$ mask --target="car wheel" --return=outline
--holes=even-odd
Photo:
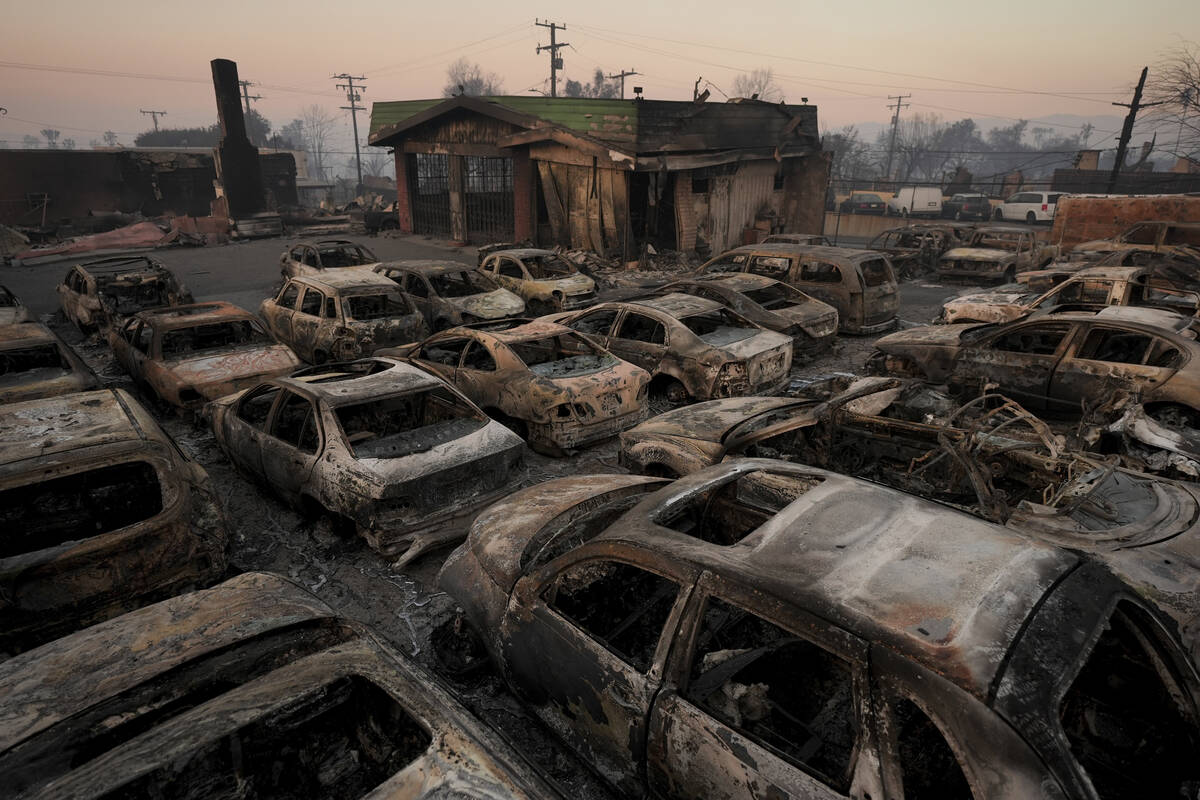
[[[961,221],[963,216],[961,210],[960,211],[956,211],[953,216],[954,221]]]
[[[1015,267],[1010,267],[1003,273],[1003,283],[1007,284],[1015,282]]]
[[[1034,212],[1031,211],[1026,214],[1026,222],[1031,225],[1036,223],[1037,220]]]
[[[1001,209],[997,208],[994,213],[993,218],[996,220],[1003,220],[1003,213]]]

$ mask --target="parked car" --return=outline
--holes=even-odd
[[[831,242],[823,235],[813,234],[787,233],[778,233],[769,235],[763,239],[762,243],[766,244],[771,243],[785,243],[811,245],[832,246]]]
[[[291,373],[301,365],[291,349],[272,338],[253,314],[229,303],[217,301],[140,312],[108,332],[108,341],[117,361],[146,394],[178,409],[199,411],[205,402],[243,390],[273,376]]]
[[[71,348],[47,327],[41,323],[25,322],[0,326],[0,404],[51,397],[99,388],[99,379]]]
[[[275,297],[264,300],[258,311],[275,337],[292,348],[303,360],[314,364],[353,359],[370,354],[375,349],[419,340],[428,333],[423,314],[390,278],[365,270],[325,271],[318,276],[304,276],[288,279]]]
[[[972,219],[987,220],[991,218],[992,214],[990,200],[986,195],[978,193],[958,193],[951,196],[943,205],[941,211],[941,216],[958,220]]]
[[[116,256],[89,261],[72,267],[56,289],[64,315],[84,333],[121,323],[123,318],[149,308],[190,304],[194,301],[192,295],[163,264],[147,256]]]
[[[1075,246],[1072,250],[1072,254],[1087,257],[1093,257],[1132,249],[1147,250],[1154,252],[1175,253],[1200,252],[1200,223],[1188,223],[1165,221],[1144,221],[1133,225],[1120,234],[1110,239],[1086,241]]]
[[[879,374],[908,375],[969,390],[976,389],[986,382],[1031,410],[1078,416],[1087,404],[1098,405],[1119,389],[1140,397],[1148,408],[1173,407],[1188,419],[1200,419],[1200,343],[1196,342],[1197,319],[1157,309],[1133,307],[1108,307],[1096,312],[1038,312],[1009,323],[976,325],[941,325],[913,328],[879,338],[869,366]]]
[[[852,192],[846,199],[841,202],[838,208],[840,213],[857,214],[867,214],[884,215],[887,210],[887,203],[879,194],[864,192]]]
[[[233,463],[310,516],[326,513],[354,528],[377,553],[408,563],[427,550],[463,535],[453,524],[510,490],[523,465],[523,443],[505,427],[489,419],[469,399],[442,380],[408,364],[384,357],[309,368],[218,400],[205,407],[217,442]]]
[[[219,579],[225,570],[227,529],[215,492],[206,472],[184,454],[134,398],[122,390],[101,390],[0,405],[0,587],[0,653],[11,654],[131,609]]]
[[[375,267],[375,271],[395,282],[406,296],[421,312],[430,330],[437,331],[460,325],[519,316],[525,312],[525,303],[519,296],[501,287],[489,276],[460,263],[450,261],[414,260],[381,263]]]
[[[528,248],[481,251],[480,271],[492,279],[500,286],[516,294],[523,300],[530,315],[543,315],[554,311],[578,309],[590,305],[596,301],[595,282],[589,277],[581,273],[575,265],[552,251]]]
[[[938,260],[945,251],[961,244],[970,237],[971,231],[962,227],[943,224],[915,223],[881,232],[867,245],[867,249],[885,253],[899,279],[912,278],[932,272],[937,268]]]
[[[652,374],[651,393],[673,405],[692,400],[775,392],[786,382],[793,356],[791,338],[763,328],[720,303],[679,292],[627,302],[604,303],[581,312],[556,315],[552,319],[592,339],[597,344]]]
[[[1197,667],[1178,624],[1098,558],[1037,542],[1008,529],[887,488],[802,465],[767,459],[737,459],[670,482],[637,476],[603,475],[564,478],[525,489],[484,511],[443,568],[438,583],[457,601],[507,683],[560,736],[626,796],[752,797],[768,786],[779,797],[973,797],[985,800],[1029,798],[1168,797],[1185,794],[1200,780]],[[1133,553],[1119,566],[1152,574],[1155,556]],[[1179,589],[1194,598],[1194,581]]]
[[[721,303],[757,325],[792,337],[794,350],[809,351],[830,345],[838,329],[838,312],[833,306],[811,297],[783,282],[751,273],[726,273],[669,283],[660,290],[661,294],[679,293],[688,294]]]
[[[942,209],[942,194],[940,189],[936,187],[919,186],[921,187],[903,187],[898,189],[894,196],[888,199],[886,213],[905,217],[914,216],[922,216],[937,217],[941,215]]]
[[[294,277],[326,274],[326,270],[335,270],[353,267],[372,267],[380,261],[372,251],[360,244],[349,240],[335,239],[307,240],[293,245],[281,255],[281,273],[285,280]]]
[[[34,321],[33,316],[29,310],[14,293],[4,286],[0,284],[0,325],[6,325]]]
[[[1094,267],[1081,270],[1044,293],[1031,292],[1025,285],[1009,284],[990,292],[964,295],[949,300],[943,305],[941,320],[951,323],[986,322],[1006,322],[1037,310],[1054,309],[1059,311],[1072,310],[1096,311],[1109,306],[1136,306],[1156,308],[1194,316],[1200,312],[1200,295],[1196,292],[1156,286],[1154,270],[1137,267]]]
[[[1007,283],[1013,283],[1017,273],[1039,268],[1052,262],[1058,254],[1057,246],[1041,242],[1033,231],[1022,227],[990,225],[978,227],[966,244],[946,250],[939,259],[938,278],[950,280],[958,279]]]
[[[749,272],[780,280],[833,307],[838,311],[840,333],[867,334],[882,332],[894,326],[899,305],[899,291],[894,271],[888,258],[877,251],[784,244],[762,244],[739,247],[721,254],[702,265],[696,275],[737,272]]]
[[[1019,192],[1011,196],[996,207],[993,213],[993,218],[998,221],[1004,220],[1021,221],[1031,224],[1038,222],[1048,222],[1053,220],[1058,200],[1062,192]]]
[[[116,618],[0,664],[0,770],[5,776],[5,791],[13,796],[74,798],[161,797],[185,798],[370,797],[380,800],[466,796],[492,799],[556,797],[535,771],[493,731],[469,713],[439,681],[359,623],[341,617],[307,591],[277,574],[243,573],[211,589],[182,595]]]
[[[501,326],[459,327],[434,335],[419,344],[381,351],[377,354],[406,358],[413,364],[457,386],[493,418],[504,422],[539,451],[553,456],[612,436],[646,418],[649,375],[645,370],[617,358],[613,353],[560,325],[538,321]]]

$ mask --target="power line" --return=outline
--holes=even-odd
[[[553,22],[542,22],[535,19],[535,26],[548,28],[550,32],[550,44],[546,46],[538,45],[535,53],[540,54],[544,50],[550,52],[550,81],[551,97],[557,97],[557,71],[563,67],[563,59],[557,54],[561,48],[570,46],[569,43],[556,43],[556,30],[567,30],[565,25],[558,25]]]
[[[250,112],[250,104],[251,100],[256,100],[263,99],[261,95],[254,95],[252,96],[248,94],[248,87],[254,85],[251,81],[245,80],[239,80],[238,82],[241,87],[245,105],[245,112],[248,116]]]
[[[449,48],[424,56],[404,62],[396,63],[369,70],[375,79],[392,72],[404,69],[414,64],[423,63],[450,53],[461,51],[479,44],[510,34],[519,30],[525,31],[527,23],[522,22],[512,27],[479,40]]]
[[[615,74],[611,74],[606,76],[607,79],[619,79],[620,81],[621,100],[625,98],[625,78],[631,76],[639,75],[640,73],[632,70],[622,70]]]

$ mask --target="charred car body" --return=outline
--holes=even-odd
[[[146,309],[193,303],[192,295],[163,264],[147,256],[118,256],[90,261],[72,267],[57,288],[60,305],[66,317],[82,331],[87,332],[118,323],[122,318]]]
[[[596,301],[595,281],[580,272],[575,265],[552,251],[527,248],[516,249],[498,250],[482,253],[479,270],[492,279],[499,285],[522,298],[530,315],[537,315],[586,307]]]
[[[825,236],[817,234],[781,233],[767,235],[761,242],[765,244],[780,243],[825,246],[832,246],[832,244]]]
[[[4,286],[0,284],[0,325],[6,325],[33,321],[33,315],[17,296]]]
[[[460,604],[505,678],[549,726],[627,795],[754,796],[766,786],[779,797],[866,797],[1087,798],[1186,794],[1199,778],[1198,675],[1176,624],[1095,558],[1035,542],[1017,533],[890,489],[812,468],[764,459],[738,459],[674,481],[611,475],[559,479],[525,490],[483,512],[438,579]]]
[[[206,408],[217,443],[237,466],[310,515],[326,512],[351,523],[376,552],[389,557],[403,553],[402,563],[415,559],[425,550],[463,535],[451,524],[502,494],[518,476],[523,462],[523,443],[505,427],[489,419],[465,397],[446,383],[406,363],[377,358],[306,369],[216,401]]]
[[[1037,269],[1053,261],[1059,252],[1057,246],[1046,244],[1038,240],[1035,231],[1022,227],[992,225],[979,227],[965,245],[949,249],[941,255],[937,270],[939,278],[1010,283],[1014,281],[1017,273]]]
[[[945,251],[960,244],[970,235],[971,228],[946,224],[913,224],[881,232],[867,245],[867,249],[886,253],[899,279],[910,278],[935,271],[941,256]]]
[[[0,403],[46,398],[97,388],[100,382],[95,374],[66,343],[44,325],[32,321],[0,326]]]
[[[730,273],[670,283],[659,290],[664,294],[678,292],[708,299],[725,305],[747,319],[767,329],[791,336],[797,350],[813,350],[830,344],[838,329],[838,316],[835,308],[802,292],[787,284],[764,276],[747,273]]]
[[[409,798],[467,796],[491,799],[550,797],[551,789],[498,736],[471,715],[431,676],[356,623],[339,617],[307,591],[278,576],[247,572],[211,589],[170,599],[64,638],[0,665],[0,765],[8,791],[27,797],[111,798],[121,796],[200,798],[336,797]]]
[[[326,270],[335,270],[354,267],[372,267],[380,261],[371,250],[350,240],[329,239],[321,240],[303,241],[291,247],[280,256],[281,273],[285,279],[300,276],[314,276],[324,274]]]
[[[405,295],[421,312],[430,330],[438,331],[464,324],[497,320],[521,315],[525,309],[525,302],[514,293],[501,287],[488,275],[459,263],[446,261],[402,261],[381,263],[375,267],[375,271],[394,281]]]
[[[786,381],[793,356],[791,338],[753,323],[719,302],[678,292],[629,302],[605,303],[585,311],[555,316],[554,320],[591,338],[594,342],[649,372],[653,376],[652,391],[672,403],[775,391]]]
[[[560,325],[539,321],[500,329],[459,327],[435,335],[417,345],[379,353],[401,357],[457,386],[489,415],[512,428],[540,452],[555,455],[614,435],[646,418],[649,374]]]
[[[219,579],[225,568],[226,527],[206,471],[183,455],[147,412],[122,390],[105,390],[0,406],[0,530],[4,531],[0,563],[0,651],[12,652],[198,585]]]
[[[108,341],[116,359],[147,394],[180,409],[199,410],[205,402],[243,390],[273,376],[290,373],[301,364],[289,348],[272,340],[253,314],[229,303],[210,302],[141,312],[108,331]]]
[[[854,334],[878,333],[894,326],[899,305],[899,293],[895,275],[888,258],[877,251],[787,244],[764,244],[740,247],[726,252],[704,264],[697,274],[749,272],[780,280],[834,307],[838,312],[840,332]]]
[[[1200,223],[1189,223],[1162,221],[1144,221],[1136,224],[1111,239],[1087,241],[1077,245],[1072,249],[1072,254],[1084,257],[1095,257],[1132,249],[1148,249],[1156,252],[1169,253],[1193,251],[1200,247]]]
[[[352,359],[368,355],[375,349],[420,340],[428,331],[422,314],[390,279],[367,270],[356,269],[288,279],[275,298],[265,299],[258,310],[274,336],[289,346],[304,360],[314,364]]]

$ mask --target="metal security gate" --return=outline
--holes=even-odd
[[[412,207],[414,233],[444,238],[451,237],[451,223],[449,181],[449,156],[442,154],[427,154],[419,153],[414,156],[415,168],[409,170],[410,195]]]
[[[478,244],[503,241],[511,241],[515,234],[513,164],[511,157],[484,157],[466,156],[464,160],[464,200],[467,242]]]

